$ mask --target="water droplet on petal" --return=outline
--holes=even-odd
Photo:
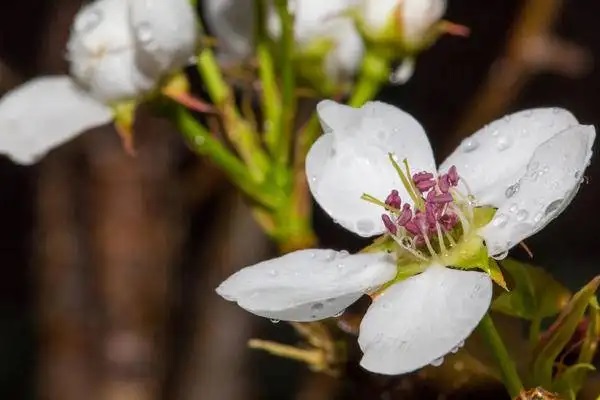
[[[522,209],[517,212],[517,216],[516,216],[518,221],[524,221],[528,216],[529,215],[527,211],[523,209]]]
[[[154,37],[151,25],[145,21],[138,24],[135,29],[135,33],[137,38],[142,44],[147,45],[151,44],[154,38]]]
[[[343,309],[333,315],[335,317],[339,317],[343,315],[345,311],[345,309]]]
[[[574,175],[575,179],[579,179],[581,175],[580,171],[578,170],[577,169],[574,173]]]
[[[501,228],[505,226],[506,226],[507,223],[509,218],[505,215],[504,214],[500,214],[500,215],[495,216],[492,222],[493,226],[499,227]]]
[[[474,139],[470,138],[464,140],[461,146],[463,151],[463,152],[467,153],[473,151],[479,147],[479,143]]]
[[[277,270],[273,269],[269,271],[269,275],[273,277],[275,277],[280,273]]]
[[[515,203],[513,203],[509,208],[509,212],[513,213],[517,212],[518,208],[518,205]]]
[[[95,9],[83,13],[77,18],[74,24],[74,30],[78,33],[85,33],[90,31],[94,29],[99,25],[102,20],[103,16],[101,10]]]
[[[341,250],[338,255],[338,258],[344,258],[348,256],[349,254],[350,253],[346,250]]]
[[[334,260],[336,256],[336,252],[334,250],[330,250],[326,252],[325,256],[324,261],[329,262]]]
[[[499,151],[503,151],[509,148],[511,144],[508,138],[506,137],[499,137],[496,143],[496,146]]]
[[[444,360],[444,357],[440,357],[440,358],[433,360],[430,364],[431,366],[438,367],[442,365]]]
[[[522,115],[527,118],[531,117],[533,115],[533,111],[531,110],[528,110],[524,111]]]
[[[534,217],[534,219],[533,219],[535,223],[536,223],[540,222],[543,217],[543,213],[537,213]]]
[[[563,202],[563,199],[558,199],[560,200],[556,200],[551,203],[546,207],[545,212],[546,215],[551,213],[555,211],[560,207]]]
[[[560,112],[560,108],[555,107],[555,108],[552,109],[552,113],[555,114],[559,114]]]
[[[270,319],[270,322],[273,322],[271,323],[276,324],[280,322],[280,320],[276,319]]]
[[[508,250],[506,250],[502,252],[494,255],[491,257],[496,260],[504,260],[508,255]]]
[[[499,130],[498,129],[494,129],[491,133],[491,136],[496,137],[498,136],[499,132]]]
[[[510,198],[516,194],[519,191],[520,187],[520,183],[518,182],[510,186],[506,189],[505,194],[506,198]]]
[[[324,308],[324,304],[320,302],[318,302],[311,305],[311,310],[314,311],[319,311],[323,309]]]

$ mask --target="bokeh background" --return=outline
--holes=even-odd
[[[187,150],[174,128],[143,110],[136,125],[138,157],[126,157],[112,127],[96,129],[52,152],[35,167],[20,167],[0,157],[0,399],[220,400],[287,399],[503,398],[501,389],[494,383],[459,389],[413,377],[385,379],[370,376],[349,365],[349,378],[341,381],[307,371],[303,365],[246,349],[246,340],[254,336],[293,343],[298,340],[287,324],[274,324],[246,313],[216,296],[213,288],[233,271],[274,254],[275,250],[254,223],[245,205],[216,169]],[[447,19],[471,28],[469,38],[445,37],[419,58],[415,75],[405,86],[385,87],[379,98],[403,108],[424,124],[440,161],[467,135],[485,123],[510,111],[529,107],[558,106],[571,110],[582,123],[600,126],[600,69],[595,61],[600,55],[599,2],[594,0],[449,0]],[[83,2],[79,0],[5,0],[0,7],[0,92],[5,92],[36,75],[66,73],[63,49],[72,17]],[[598,208],[600,203],[600,162],[594,158],[583,186],[570,208],[557,220],[528,242],[537,263],[547,268],[571,288],[577,288],[599,273],[600,245]],[[314,221],[323,247],[357,249],[365,244],[336,227],[316,208]],[[517,249],[513,255],[525,259],[527,254]],[[585,398],[599,395],[591,388]]]

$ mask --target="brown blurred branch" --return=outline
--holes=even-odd
[[[91,177],[89,185],[89,219],[91,235],[92,260],[97,276],[101,307],[104,314],[104,333],[101,352],[103,366],[100,393],[104,400],[152,400],[160,398],[165,369],[164,362],[166,358],[164,345],[169,302],[168,298],[172,268],[180,254],[182,197],[173,177],[174,165],[172,140],[176,140],[178,136],[165,132],[166,126],[155,119],[141,118],[136,127],[138,147],[138,157],[129,157],[123,150],[113,128],[106,128],[102,133],[88,136],[88,154],[91,165]]]
[[[455,140],[466,136],[505,112],[532,77],[541,72],[551,72],[572,78],[577,78],[589,70],[591,62],[588,52],[575,44],[562,40],[552,33],[552,27],[560,14],[563,0],[528,0],[523,2],[522,8],[514,24],[503,55],[495,61],[490,70],[486,81],[475,96],[454,135]]]

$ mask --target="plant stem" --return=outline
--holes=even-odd
[[[358,80],[353,92],[348,102],[349,106],[359,107],[369,100],[373,99],[383,85],[388,81],[391,70],[389,62],[371,51],[367,50],[362,62],[361,68]]]
[[[481,321],[478,327],[478,332],[484,339],[488,347],[492,353],[497,363],[501,373],[504,385],[512,398],[516,398],[523,390],[523,385],[519,377],[514,363],[511,359],[489,313],[487,313]]]

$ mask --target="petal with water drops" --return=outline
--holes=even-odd
[[[409,196],[387,155],[391,152],[398,161],[407,158],[413,172],[434,170],[435,165],[431,148],[423,128],[412,116],[393,106],[378,102],[370,102],[358,110],[326,100],[318,104],[317,110],[322,121],[325,134],[314,143],[307,156],[306,163],[306,172],[311,192],[318,203],[335,221],[347,229],[364,237],[368,237],[382,233],[385,229],[381,217],[383,208],[360,199],[365,192],[382,200],[394,189],[398,190],[403,201],[410,202]]]
[[[516,244],[540,230],[556,217],[568,206],[575,195],[583,179],[584,173],[592,154],[592,146],[595,139],[595,130],[593,126],[578,125],[567,129],[543,143],[536,149],[527,166],[526,172],[516,184],[515,194],[497,210],[493,220],[481,230],[480,234],[484,238],[490,255],[503,254]]]
[[[361,363],[364,368],[375,373],[393,375],[411,372],[430,364],[439,364],[442,357],[461,346],[477,325],[488,309],[492,298],[492,283],[488,275],[480,272],[455,270],[439,266],[432,266],[421,274],[407,279],[393,285],[376,298],[364,317],[360,325],[359,344],[364,354]]]
[[[470,188],[479,204],[499,207],[510,201],[516,183],[525,172],[527,165],[533,153],[538,146],[565,129],[578,123],[574,116],[568,111],[560,108],[541,108],[521,111],[498,120],[491,123],[464,140],[460,145],[440,166],[440,171],[445,172],[454,164],[457,168],[459,173]]]
[[[223,282],[216,290],[219,295],[228,300],[237,302],[241,307],[257,315],[277,320],[296,321],[309,321],[318,320],[337,315],[354,302],[364,293],[378,287],[393,278],[396,272],[395,262],[388,253],[369,253],[350,255],[346,252],[339,252],[332,250],[309,249],[298,251],[242,269]]]
[[[0,153],[8,155],[14,161],[23,164],[32,164],[52,149],[70,140],[87,129],[108,123],[112,118],[112,113],[109,108],[95,101],[84,92],[80,90],[72,80],[65,76],[38,78],[30,81],[6,94],[0,101]]]

